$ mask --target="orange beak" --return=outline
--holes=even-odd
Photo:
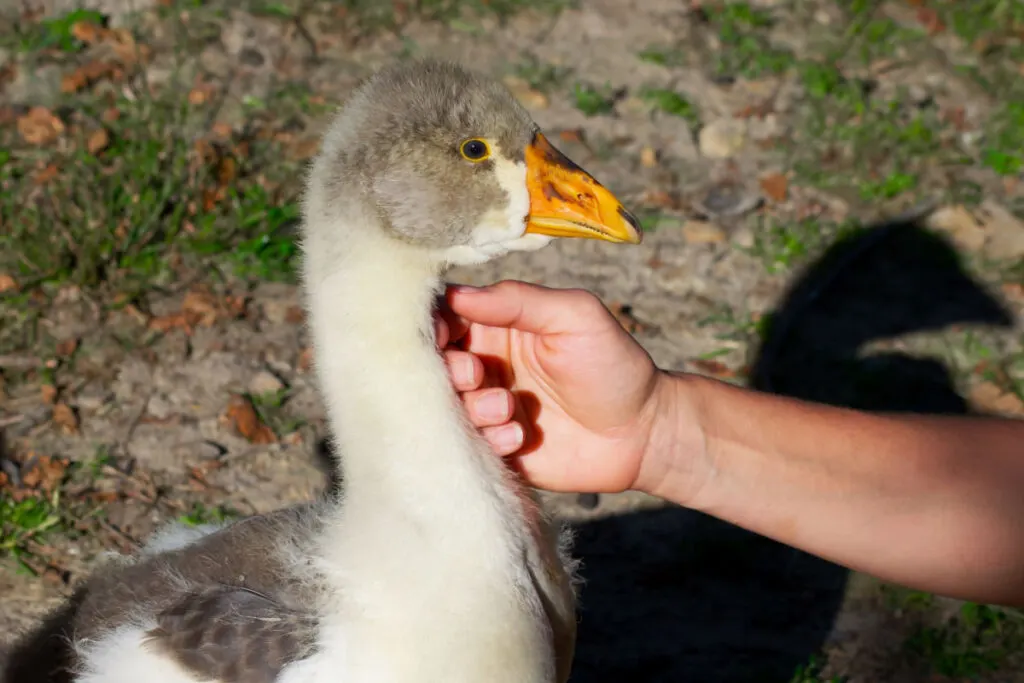
[[[537,132],[525,152],[530,209],[525,232],[556,237],[577,237],[603,240],[615,243],[639,244],[642,238],[640,225],[636,218],[626,210],[618,199],[595,179],[550,144],[544,135]]]

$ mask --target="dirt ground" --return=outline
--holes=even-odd
[[[633,249],[572,240],[453,274],[452,280],[479,284],[505,278],[590,289],[602,297],[661,366],[706,374],[766,390],[865,409],[992,412],[1024,417],[1024,182],[1024,5],[1017,1],[978,2],[973,14],[954,2],[616,0],[467,2],[172,2],[92,0],[78,20],[131,29],[131,56],[123,38],[58,23],[80,3],[29,0],[0,19],[0,106],[5,145],[0,231],[0,483],[0,632],[8,642],[57,604],[105,551],[129,551],[162,521],[181,517],[194,522],[269,510],[317,495],[326,487],[324,410],[314,385],[295,280],[265,244],[289,246],[294,224],[273,209],[294,204],[297,181],[334,104],[376,66],[422,54],[453,58],[504,80],[561,149],[612,189],[644,218],[645,242]],[[1022,681],[1018,614],[890,587],[699,514],[635,494],[589,498],[547,496],[554,509],[577,524],[585,580],[575,682]],[[171,188],[160,211],[145,215],[146,188],[116,205],[116,192],[74,195],[95,205],[80,215],[44,205],[76,174],[99,187],[132,165],[149,139],[161,164],[181,149],[183,170],[209,147],[231,148],[241,171],[213,160],[220,186]],[[178,102],[201,122],[153,131],[157,108],[140,110],[124,74],[140,64],[154,99],[184,83]],[[251,231],[214,249],[191,249],[204,235],[203,211]],[[120,251],[108,247],[141,223],[163,227]],[[246,152],[263,131],[281,155]],[[99,159],[98,167],[57,163],[82,153]],[[62,248],[73,255],[69,266],[50,266]],[[249,202],[255,186],[268,188],[265,204]]]

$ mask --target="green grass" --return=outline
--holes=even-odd
[[[573,85],[572,95],[574,106],[589,117],[602,115],[610,113],[614,110],[615,102],[615,94],[609,86],[599,87],[586,83],[578,82]]]
[[[929,626],[918,629],[905,643],[907,650],[924,659],[935,673],[952,678],[972,678],[1000,668],[1009,654],[1019,651],[1024,641],[1024,619],[1017,613],[985,605],[967,602],[963,605],[957,615],[940,626]]]
[[[643,61],[668,67],[674,67],[685,66],[689,63],[685,54],[680,48],[658,45],[651,45],[639,52],[638,57]]]
[[[788,683],[844,683],[847,679],[844,677],[836,676],[825,679],[821,678],[822,674],[823,664],[820,657],[812,656],[807,664],[799,666]]]
[[[683,95],[673,90],[656,88],[646,88],[641,91],[640,95],[643,100],[653,107],[668,114],[682,118],[689,122],[692,128],[696,128],[700,123],[699,109]]]
[[[543,61],[532,55],[528,55],[513,67],[513,73],[524,80],[534,89],[542,92],[549,93],[561,87],[569,76],[572,70],[567,67],[548,63]]]
[[[64,52],[76,52],[84,48],[85,44],[75,38],[72,34],[72,28],[76,22],[82,21],[102,25],[104,18],[98,10],[78,9],[64,14],[44,19],[37,23],[15,23],[13,33],[0,38],[0,46],[24,52],[44,50],[56,50]]]
[[[721,78],[732,78],[741,77],[752,79],[781,74],[795,64],[795,59],[790,51],[773,46],[764,35],[764,29],[772,27],[773,19],[769,12],[753,8],[745,1],[721,4],[709,5],[706,9],[709,21],[715,27],[722,48],[714,64],[715,75]]]
[[[197,526],[205,524],[218,524],[230,521],[236,519],[240,514],[225,505],[208,506],[194,501],[189,511],[179,516],[178,521],[189,526]]]
[[[30,552],[28,548],[30,542],[42,542],[49,533],[62,530],[66,525],[60,510],[60,494],[58,489],[50,497],[38,496],[29,496],[17,502],[5,493],[0,493],[0,557],[7,556],[14,557],[24,569],[28,569],[21,558]]]

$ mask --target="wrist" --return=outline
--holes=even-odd
[[[699,493],[709,481],[712,470],[707,443],[706,415],[702,386],[703,378],[689,374],[659,371],[651,401],[652,411],[649,434],[643,453],[634,489],[692,508]]]

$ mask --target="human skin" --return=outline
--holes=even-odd
[[[532,486],[555,491],[590,492],[642,491],[711,515],[850,568],[919,590],[987,603],[1024,606],[1024,421],[982,417],[876,414],[816,404],[741,388],[707,378],[659,369],[594,295],[580,290],[556,290],[510,281],[482,289],[452,287],[438,320],[438,341],[471,421]],[[497,374],[484,369],[504,366]]]

